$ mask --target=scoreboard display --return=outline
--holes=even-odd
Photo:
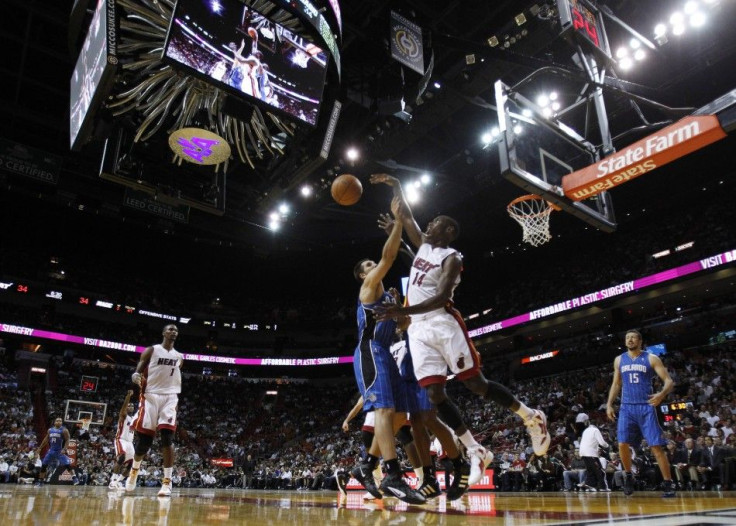
[[[686,414],[690,413],[693,409],[693,403],[685,401],[677,401],[668,403],[659,406],[659,412],[662,418],[662,421],[666,423],[669,422],[682,420]]]

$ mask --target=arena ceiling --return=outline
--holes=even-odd
[[[4,53],[0,63],[6,94],[0,101],[0,137],[59,156],[63,163],[58,185],[45,185],[5,172],[0,175],[6,222],[37,212],[53,217],[62,206],[113,222],[123,220],[132,235],[140,228],[181,239],[246,248],[261,255],[342,250],[352,253],[359,246],[379,247],[383,234],[374,226],[377,213],[388,209],[389,191],[384,188],[366,188],[361,202],[352,207],[341,207],[330,200],[328,184],[339,173],[356,173],[366,184],[368,174],[388,170],[407,182],[426,172],[433,177],[414,210],[421,223],[441,212],[456,216],[463,226],[464,248],[490,251],[519,242],[521,230],[506,216],[506,203],[524,192],[499,176],[498,157],[493,148],[484,149],[479,136],[495,123],[492,83],[500,78],[510,85],[534,70],[525,60],[487,48],[487,38],[519,31],[513,17],[545,2],[458,0],[341,2],[344,24],[342,47],[343,78],[338,87],[329,79],[344,105],[327,162],[305,169],[318,156],[330,107],[324,106],[318,130],[301,130],[282,156],[266,159],[253,169],[241,163],[232,163],[227,176],[227,204],[223,217],[192,209],[188,226],[125,209],[121,204],[124,187],[98,178],[102,143],[92,143],[78,153],[68,151],[69,80],[78,52],[67,23],[74,1],[7,0],[0,37]],[[672,107],[698,107],[736,87],[736,40],[733,3],[724,1],[705,3],[710,11],[707,30],[692,31],[661,46],[640,67],[619,76],[640,94]],[[620,225],[646,210],[652,213],[660,203],[687,200],[693,167],[685,162],[616,190],[613,199]],[[402,71],[388,55],[389,12],[394,9],[416,21],[429,36],[428,49],[434,52],[434,75],[420,102],[415,97],[419,76],[407,70]],[[651,37],[654,25],[671,14],[656,0],[610,0],[597,2],[643,35]],[[528,21],[529,33],[512,49],[518,56],[571,65],[569,49],[549,32]],[[615,137],[643,123],[626,99],[612,95],[606,104]],[[280,202],[289,202],[292,210],[278,233],[267,228],[268,214]],[[586,224],[557,213],[554,228],[566,235],[583,235]],[[697,177],[704,182],[719,177],[722,159],[713,157]],[[403,95],[411,121],[393,115],[394,105]],[[299,197],[300,182],[309,183],[318,190],[308,201]],[[360,159],[351,162],[344,156],[348,147],[358,148]],[[619,148],[642,136],[635,133],[621,136]],[[609,24],[609,40],[623,35],[621,27]],[[668,118],[644,108],[650,123]],[[667,177],[668,196],[662,197],[663,177]]]

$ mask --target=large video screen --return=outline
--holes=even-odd
[[[179,0],[174,12],[163,56],[178,65],[184,66],[215,82],[218,87],[247,96],[311,125],[316,125],[323,91],[327,66],[327,55],[322,49],[236,0]]]
[[[96,95],[107,65],[107,37],[106,0],[97,0],[96,7],[89,29],[70,81],[70,144],[73,149],[77,149],[83,141],[80,133],[83,127],[88,127],[94,111],[90,111],[93,99],[100,99]],[[80,142],[76,143],[79,136]]]

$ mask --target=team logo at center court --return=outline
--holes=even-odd
[[[465,368],[465,364],[464,357],[460,357],[457,362],[457,364],[456,364],[458,369],[461,370]]]

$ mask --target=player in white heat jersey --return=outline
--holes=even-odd
[[[133,426],[138,437],[132,469],[126,483],[125,491],[134,491],[141,462],[150,448],[157,431],[159,431],[164,465],[164,476],[158,496],[170,496],[174,457],[173,436],[176,426],[176,414],[178,402],[178,395],[181,391],[181,368],[183,364],[183,355],[175,350],[173,346],[178,336],[178,328],[172,323],[163,328],[163,343],[147,348],[141,356],[135,372],[132,376],[132,382],[140,386],[140,400],[138,416]]]
[[[547,430],[546,416],[539,410],[531,409],[520,401],[503,385],[486,379],[480,370],[480,357],[468,335],[461,314],[453,307],[453,292],[460,282],[462,255],[449,245],[459,236],[459,223],[448,216],[438,216],[428,224],[425,233],[421,231],[405,199],[398,179],[386,174],[375,174],[370,177],[373,184],[387,184],[393,188],[394,197],[400,197],[403,209],[399,215],[409,239],[418,249],[412,264],[407,295],[408,306],[386,304],[375,313],[378,320],[406,315],[412,315],[408,333],[415,374],[420,385],[427,389],[431,402],[436,406],[439,418],[452,429],[467,449],[472,467],[469,477],[470,486],[479,480],[485,467],[493,459],[492,454],[479,444],[465,425],[458,407],[447,397],[445,389],[448,369],[473,392],[518,414],[523,420],[531,437],[535,455],[545,455],[550,444],[550,436]]]
[[[119,413],[117,429],[114,443],[116,456],[109,485],[109,489],[123,489],[124,487],[121,481],[127,476],[134,458],[134,446],[133,444],[134,432],[132,427],[137,416],[134,405],[130,400],[133,394],[133,390],[128,390],[123,404]]]

